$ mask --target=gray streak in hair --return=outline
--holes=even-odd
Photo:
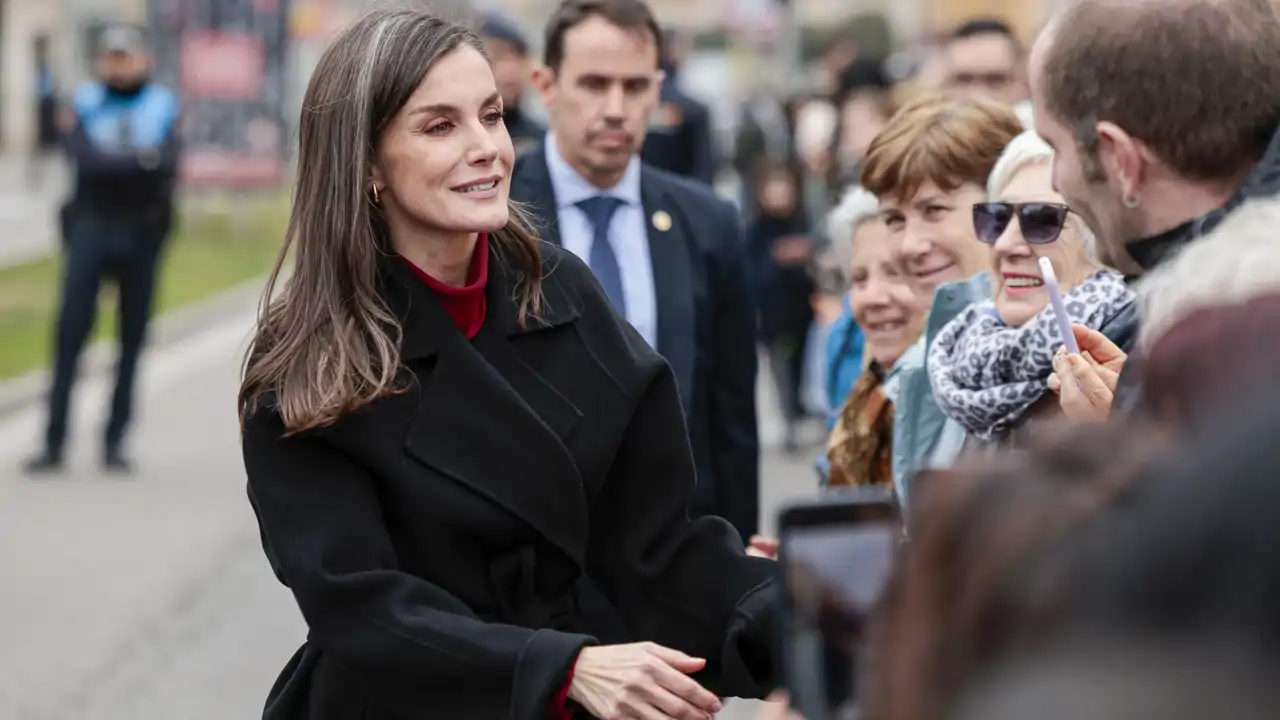
[[[432,68],[445,55],[464,45],[484,54],[482,41],[468,28],[414,8],[374,9],[340,33],[317,63],[304,96],[299,128],[298,168],[291,215],[285,240],[264,296],[253,346],[246,360],[240,395],[241,420],[256,410],[260,398],[270,395],[289,433],[324,426],[379,397],[401,391],[399,345],[402,328],[380,294],[378,276],[379,256],[390,252],[387,226],[371,195],[372,167],[379,139]],[[536,315],[540,301],[541,266],[537,240],[524,224],[525,214],[514,206],[508,226],[490,235],[494,250],[513,260],[521,323]],[[292,259],[294,271],[280,293],[273,293],[285,263]]]

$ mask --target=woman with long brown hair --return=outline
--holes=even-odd
[[[717,694],[761,696],[772,682],[769,623],[773,563],[746,557],[733,529],[719,518],[687,519],[695,471],[670,368],[613,310],[587,268],[572,255],[539,242],[507,199],[514,153],[491,69],[473,32],[416,11],[378,11],[344,31],[319,61],[303,101],[297,186],[288,234],[272,283],[290,259],[293,272],[278,294],[268,292],[239,395],[249,492],[273,569],[294,594],[311,632],[269,695],[266,718],[557,718],[580,711],[602,718],[708,718],[720,708]],[[605,592],[624,619],[631,644],[595,645],[592,618],[581,611],[575,587],[585,573]]]

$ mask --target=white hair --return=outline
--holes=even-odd
[[[1031,165],[1039,163],[1051,163],[1054,156],[1054,150],[1033,131],[1025,131],[1013,139],[1005,148],[991,172],[987,185],[987,196],[993,199],[999,196],[1018,172]]]
[[[1031,100],[1025,100],[1017,103],[1013,106],[1013,110],[1022,124],[1025,130],[1031,130],[1034,126],[1034,109]]]
[[[1280,197],[1249,201],[1224,219],[1216,229],[1191,243],[1181,252],[1145,276],[1138,286],[1141,319],[1139,343],[1145,347],[1194,310],[1242,303],[1259,296],[1280,293],[1280,245],[1275,238],[1276,227],[1280,227]]]
[[[829,214],[827,220],[827,230],[832,249],[843,268],[847,268],[851,260],[853,252],[853,235],[864,222],[877,216],[879,212],[879,201],[875,195],[858,185],[853,185],[846,189],[839,203]]]
[[[988,199],[995,200],[1000,196],[1018,173],[1028,167],[1038,164],[1051,164],[1054,157],[1054,149],[1032,130],[1027,130],[1015,137],[1005,148],[989,176],[987,187]],[[1066,222],[1079,236],[1084,245],[1086,257],[1092,262],[1097,262],[1097,240],[1090,228],[1076,215],[1069,215]]]

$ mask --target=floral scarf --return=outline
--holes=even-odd
[[[944,413],[962,425],[970,435],[986,442],[1004,433],[1047,392],[1046,381],[1052,371],[1052,359],[1062,341],[1052,306],[1048,305],[1032,319],[1017,328],[1006,325],[998,316],[993,301],[987,300],[969,306],[943,328],[930,345],[927,366],[935,402]],[[1071,321],[1097,330],[1135,300],[1135,296],[1119,273],[1101,269],[1063,295],[1063,301]]]

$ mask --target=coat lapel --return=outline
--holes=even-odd
[[[676,377],[686,415],[691,414],[695,371],[696,336],[693,259],[691,229],[677,205],[654,180],[647,170],[642,173],[642,198],[657,300],[657,351],[664,356]]]
[[[578,409],[523,361],[510,339],[514,336],[566,323],[576,318],[577,306],[561,297],[547,298],[547,313],[538,327],[521,328],[515,320],[511,276],[497,251],[491,259],[491,272],[486,292],[486,321],[476,339],[467,341],[428,289],[406,267],[402,273],[391,266],[392,283],[399,286],[399,294],[387,295],[404,328],[402,351],[405,362],[421,381],[415,385],[418,405],[407,431],[406,448],[409,455],[435,472],[480,494],[523,520],[581,568],[587,535],[587,501],[575,460],[566,446],[582,417]]]
[[[558,206],[546,159],[545,141],[520,157],[516,162],[511,191],[511,198],[521,204],[535,219],[535,231],[542,240],[557,245],[562,244],[558,226]]]

